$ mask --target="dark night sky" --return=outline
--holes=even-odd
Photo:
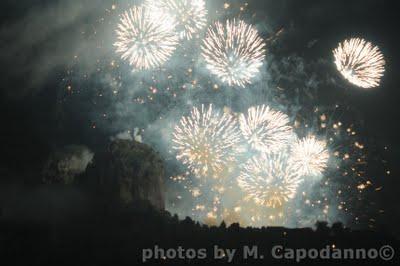
[[[28,172],[39,167],[52,149],[68,144],[84,144],[94,149],[100,143],[106,142],[110,132],[94,131],[89,127],[91,120],[89,113],[75,113],[69,109],[63,110],[58,101],[60,84],[68,64],[62,62],[69,60],[75,48],[74,37],[68,43],[68,36],[75,36],[77,26],[90,24],[96,16],[97,2],[105,2],[95,0],[73,1],[79,3],[75,10],[62,14],[48,8],[69,1],[23,0],[18,1],[8,0],[2,2],[0,35],[1,85],[0,109],[2,114],[2,145],[3,159],[0,166],[3,173]],[[363,134],[374,140],[381,152],[381,156],[389,161],[392,174],[381,178],[385,193],[381,193],[388,217],[392,217],[388,224],[398,232],[394,227],[400,222],[400,211],[398,207],[400,200],[400,180],[398,176],[400,152],[400,140],[398,136],[399,107],[400,61],[397,2],[377,0],[328,1],[312,0],[249,0],[250,10],[257,13],[257,19],[271,21],[271,28],[278,29],[283,27],[289,32],[285,37],[288,43],[280,48],[282,53],[296,54],[308,60],[316,60],[323,57],[333,49],[340,40],[349,36],[362,36],[380,47],[387,61],[386,72],[382,84],[379,88],[367,91],[352,87],[336,89],[332,96],[339,102],[343,99],[362,115],[364,122]],[[313,40],[317,41],[311,50],[306,46]],[[388,152],[383,151],[384,146],[390,147]],[[44,12],[43,18],[37,17]],[[82,101],[91,99],[81,98]]]

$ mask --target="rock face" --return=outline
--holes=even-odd
[[[105,153],[95,156],[93,168],[95,173],[89,174],[96,179],[96,182],[107,196],[123,204],[130,205],[140,204],[145,202],[160,210],[164,210],[165,206],[164,193],[165,193],[163,180],[164,176],[164,168],[162,160],[158,154],[147,145],[133,141],[127,140],[115,140],[109,146]]]

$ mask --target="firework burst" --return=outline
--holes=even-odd
[[[213,110],[212,104],[208,108],[203,105],[200,110],[196,107],[192,109],[190,116],[182,118],[180,122],[175,128],[173,136],[174,149],[178,152],[177,159],[189,166],[192,172],[198,177],[206,177],[219,178],[222,173],[235,162],[238,151],[237,146],[240,140],[240,132],[238,132],[236,119],[228,113],[221,114]]]
[[[359,38],[351,38],[339,44],[338,48],[333,51],[337,68],[342,75],[350,82],[362,88],[373,88],[379,86],[382,77],[383,77],[385,69],[385,61],[383,56],[378,47],[369,42]]]
[[[320,176],[326,170],[327,166],[330,156],[328,151],[326,142],[317,140],[315,136],[310,136],[303,139],[297,140],[295,144],[292,146],[291,153],[290,161],[301,175],[306,176]]]
[[[293,129],[289,124],[289,117],[281,112],[272,110],[269,106],[261,105],[263,106],[252,107],[249,109],[247,115],[242,114],[239,119],[240,123],[240,128],[245,139],[249,142],[253,149],[264,152],[277,152],[286,147],[293,138],[294,134]]]
[[[203,29],[206,27],[207,21],[206,17],[207,13],[205,2],[204,0],[147,0],[145,3],[147,6],[153,9],[159,9],[163,12],[167,12],[167,13],[175,18],[177,22],[177,27],[179,34],[181,38],[189,40],[193,38],[195,34],[199,33]]]
[[[249,198],[253,199],[256,204],[276,208],[282,206],[296,195],[298,187],[302,181],[302,179],[298,172],[290,165],[286,157],[281,154],[267,155],[265,154],[260,157],[254,157],[247,162],[242,171],[238,179],[238,185],[247,194]]]
[[[175,50],[178,43],[178,36],[175,30],[175,22],[173,18],[169,16],[156,11],[147,9],[144,7],[134,7],[121,15],[121,19],[117,29],[117,41],[114,45],[123,60],[127,60],[135,69],[152,69],[161,66],[171,57]]]
[[[241,20],[227,20],[225,25],[217,21],[214,26],[209,28],[202,46],[202,55],[206,62],[207,66],[211,73],[215,75],[230,86],[236,86],[245,87],[246,84],[251,84],[251,80],[255,77],[263,63],[265,56],[265,44],[263,40],[259,35],[257,30],[252,26],[247,24]]]

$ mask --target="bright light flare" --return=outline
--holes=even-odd
[[[160,9],[162,13],[163,11],[174,17],[177,22],[177,29],[181,38],[189,40],[193,38],[197,34],[206,27],[207,23],[207,13],[206,5],[204,0],[146,0],[145,5],[151,8]]]
[[[202,55],[207,65],[208,70],[222,81],[230,86],[235,86],[244,87],[248,84],[251,84],[253,78],[259,73],[265,57],[265,43],[254,26],[246,24],[243,20],[227,20],[225,26],[220,22],[216,22],[215,25],[210,27],[203,42],[202,49]]]
[[[232,164],[236,161],[238,151],[238,144],[240,141],[240,133],[238,130],[236,119],[231,115],[227,113],[222,114],[214,110],[212,105],[206,107],[202,104],[201,109],[193,108],[190,115],[183,117],[175,128],[173,136],[174,149],[178,152],[177,159],[189,167],[194,174],[198,177],[205,177],[220,178],[222,173]]]
[[[264,155],[250,159],[243,168],[238,179],[238,185],[247,195],[251,199],[253,199],[256,204],[273,208],[281,207],[296,196],[299,185],[303,180],[301,176],[289,163],[286,157],[282,154],[276,154],[270,155],[264,154]]]
[[[171,17],[165,14],[139,6],[135,6],[121,15],[121,19],[116,31],[117,35],[117,41],[114,45],[118,54],[120,54],[122,59],[128,61],[130,65],[139,70],[148,69],[153,69],[162,65],[170,58],[176,49],[179,40],[178,35],[175,30],[175,20]]]
[[[350,82],[355,85],[362,88],[373,88],[379,86],[385,70],[385,62],[384,57],[379,48],[371,43],[359,38],[352,38],[339,43],[339,46],[333,52],[335,59],[335,63],[339,72]]]
[[[281,112],[273,110],[268,106],[262,105],[263,106],[251,107],[246,114],[241,114],[239,118],[240,128],[244,137],[249,143],[253,149],[264,152],[278,152],[287,146],[294,137],[293,129],[289,124],[290,121],[288,116]]]
[[[327,168],[330,155],[327,146],[326,142],[318,140],[315,136],[309,136],[305,138],[297,140],[293,146],[292,144],[291,155],[291,162],[299,173],[304,176],[318,176],[322,175]]]

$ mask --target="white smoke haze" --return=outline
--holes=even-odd
[[[44,168],[43,175],[44,182],[50,184],[56,183],[67,184],[72,184],[77,176],[84,173],[89,165],[93,162],[94,153],[84,146],[76,145],[69,145],[53,153],[48,160]]]
[[[75,175],[81,174],[85,172],[88,166],[88,165],[92,163],[95,154],[88,149],[89,148],[76,146],[72,146],[67,148],[68,150],[70,149],[74,149],[75,151],[68,151],[65,153],[65,157],[59,163],[59,169],[63,171],[68,172]]]
[[[131,131],[126,131],[122,132],[117,134],[117,135],[110,138],[112,140],[110,141],[119,140],[126,140],[131,141],[135,140],[133,139]]]
[[[6,91],[10,96],[21,97],[37,93],[48,79],[61,76],[57,90],[65,95],[65,88],[73,84],[71,90],[76,92],[70,107],[78,115],[97,122],[94,127],[107,135],[107,139],[135,140],[150,145],[164,157],[168,174],[166,178],[187,174],[188,170],[176,160],[171,141],[174,125],[195,106],[212,103],[218,110],[229,109],[235,114],[243,113],[250,107],[265,104],[289,115],[291,124],[295,124],[306,102],[308,110],[319,106],[316,92],[332,81],[332,74],[319,75],[330,61],[330,51],[327,49],[327,57],[309,61],[296,53],[275,54],[269,48],[260,73],[251,86],[239,89],[226,86],[210,75],[199,56],[201,42],[197,39],[182,44],[168,63],[161,70],[132,73],[131,67],[120,60],[114,49],[115,31],[119,16],[128,7],[141,1],[123,1],[114,2],[103,0],[70,0],[66,1],[51,1],[47,4],[29,11],[18,20],[10,22],[0,28],[0,49],[7,51],[1,54],[1,59],[13,70],[5,71],[3,78],[11,80],[22,75],[26,77],[26,84],[18,91]],[[216,199],[211,190],[194,199],[193,194],[198,195],[197,190],[186,191],[185,184],[167,183],[168,196],[167,209],[182,216],[190,216],[203,222],[208,213],[193,214],[193,209],[202,208],[198,201],[211,202]],[[84,172],[93,159],[93,154],[89,149],[81,147],[61,152],[57,160],[57,170],[74,176]],[[285,225],[300,226],[312,226],[326,206],[310,208],[304,204],[304,196],[298,195],[290,209],[294,214]],[[259,226],[268,225],[270,221],[250,221],[242,217],[250,217],[252,205],[248,204],[241,207],[241,216],[231,213],[224,214],[226,219]],[[223,7],[224,1],[207,1],[209,10],[219,10],[219,14],[210,11],[208,23],[237,15],[228,10],[224,14]],[[261,36],[266,39],[282,28],[271,26],[275,23],[264,17],[263,22],[254,23],[252,14],[244,16],[259,29]],[[335,196],[333,191],[325,187],[321,189],[315,183],[305,188],[321,197]],[[331,208],[328,221],[346,220],[347,216]],[[237,209],[236,203],[225,197],[220,204],[229,209]],[[320,44],[313,39],[305,43],[305,47],[312,49]],[[233,185],[240,172],[239,166],[234,170],[230,180]],[[319,130],[311,121],[309,127],[301,130],[308,133]],[[232,198],[244,196],[238,191],[230,191]],[[315,112],[307,118],[312,121],[320,119]],[[188,179],[196,186],[196,179],[189,175]],[[245,157],[257,155],[253,152],[248,152]],[[266,47],[275,48],[286,43],[279,43],[272,47]],[[91,96],[79,98],[82,93]],[[257,212],[266,211],[257,206]],[[294,210],[301,210],[299,216]],[[329,205],[338,205],[334,201]],[[324,178],[319,177],[316,182]]]

